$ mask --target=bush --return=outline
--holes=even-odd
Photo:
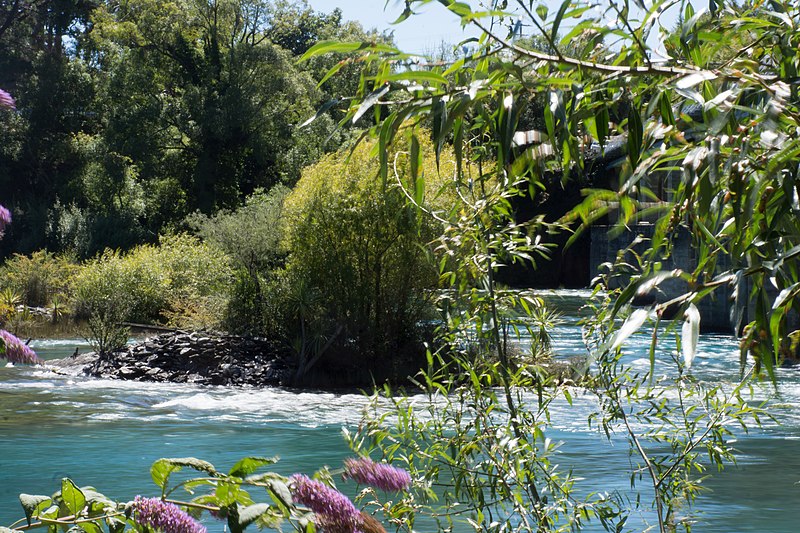
[[[226,252],[236,264],[237,268],[242,268],[253,274],[257,272],[263,274],[281,264],[286,253],[281,244],[282,236],[280,222],[283,201],[290,190],[283,186],[276,186],[267,193],[262,190],[258,190],[246,200],[245,205],[234,211],[222,211],[210,217],[198,212],[187,217],[187,222],[202,239]]]
[[[355,150],[331,155],[304,171],[303,176],[285,202],[285,223],[289,253],[287,276],[291,279],[294,319],[297,325],[299,361],[298,379],[327,351],[324,358],[329,364],[334,358],[329,354],[337,354],[338,364],[350,363],[352,367],[369,368],[377,372],[397,362],[419,338],[418,324],[428,305],[432,289],[437,287],[438,276],[428,245],[441,231],[433,218],[424,215],[409,201],[400,184],[407,183],[410,174],[403,154],[390,154],[390,161],[397,157],[398,175],[383,187],[377,178],[378,160],[372,153],[375,143],[363,142]],[[427,176],[426,195],[434,199],[445,183],[439,176],[448,175],[448,164],[445,160],[440,174],[435,170],[432,145],[422,143],[423,165],[419,172]]]
[[[33,253],[30,257],[16,254],[3,266],[2,287],[20,296],[22,304],[34,307],[43,307],[49,305],[54,299],[63,301],[67,299],[70,292],[72,281],[78,269],[78,265],[71,257],[63,255],[55,255],[49,252],[42,250]]]
[[[231,281],[231,270],[229,258],[221,251],[187,235],[163,237],[159,246],[141,245],[125,254],[107,250],[102,256],[85,264],[76,279],[76,316],[90,318],[109,301],[117,301],[113,315],[119,321],[154,323],[168,321],[173,325],[180,326],[184,316],[191,325],[201,321],[205,327],[219,324]]]
[[[245,205],[234,211],[222,211],[211,217],[197,213],[187,217],[187,223],[207,242],[225,251],[237,268],[229,302],[225,311],[224,327],[234,333],[262,334],[279,335],[282,330],[281,319],[282,313],[275,308],[276,294],[282,291],[277,287],[276,271],[283,263],[286,253],[283,243],[281,221],[283,202],[289,191],[285,186],[277,186],[267,193],[258,190],[246,200]],[[267,299],[267,292],[273,294]]]

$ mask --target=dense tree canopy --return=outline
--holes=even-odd
[[[302,168],[338,146],[350,134],[326,117],[305,128],[299,128],[324,103],[355,90],[359,73],[355,68],[317,88],[317,82],[339,57],[297,66],[295,58],[321,39],[384,39],[343,20],[339,11],[328,14],[313,12],[307,5],[263,0],[150,0],[45,2],[18,0],[0,10],[0,84],[17,96],[18,112],[0,125],[0,186],[18,221],[4,244],[6,250],[29,251],[46,245],[54,250],[69,249],[88,257],[108,246],[125,248],[142,241],[152,241],[162,231],[179,225],[186,215],[196,210],[208,214],[237,207],[257,188],[269,188],[278,183],[294,184]]]

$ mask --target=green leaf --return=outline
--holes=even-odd
[[[414,189],[414,200],[419,207],[424,203],[425,185],[425,175],[419,171],[422,166],[423,161],[417,137],[413,134],[411,142],[411,172]]]
[[[628,119],[628,155],[632,168],[636,169],[641,156],[643,136],[643,127],[638,108],[632,104],[629,110]]]
[[[260,516],[266,513],[270,510],[270,506],[265,503],[258,503],[239,509],[238,523],[242,530],[260,518]]]
[[[298,62],[303,62],[313,57],[330,53],[349,53],[368,50],[372,52],[393,53],[401,53],[398,49],[388,45],[376,42],[342,42],[330,40],[318,42],[310,48],[299,58]]]
[[[413,12],[410,7],[407,3],[403,11],[399,17],[390,24],[394,25],[399,24],[409,18],[413,13]]]
[[[28,524],[30,525],[32,516],[38,512],[52,504],[52,500],[49,496],[35,495],[31,495],[23,493],[19,495],[19,499],[24,511]]]
[[[281,504],[288,508],[292,506],[293,502],[290,490],[285,482],[280,479],[271,479],[268,481],[270,494],[276,502]]]
[[[245,477],[255,472],[259,467],[277,463],[278,459],[277,457],[268,458],[270,457],[249,456],[238,461],[232,468],[229,473],[229,475],[237,477]]]
[[[668,92],[663,90],[659,99],[659,110],[663,123],[667,125],[675,125],[675,120]]]
[[[539,4],[536,8],[536,13],[540,18],[543,22],[547,19],[548,9],[547,5],[543,4]]]
[[[87,533],[103,533],[103,529],[95,522],[94,521],[90,522],[82,522],[78,524],[80,529]]]
[[[572,0],[564,0],[559,8],[559,9],[552,25],[550,37],[554,43],[557,39],[558,35],[558,31],[562,20],[567,10],[572,4]]]
[[[211,463],[191,457],[185,458],[163,458],[155,461],[151,467],[151,476],[155,484],[160,487],[162,491],[166,490],[166,486],[170,475],[174,472],[179,471],[184,467],[188,467],[198,471],[205,472],[213,476],[217,476],[219,474]]]
[[[84,509],[86,503],[86,499],[83,493],[74,483],[70,478],[63,478],[61,488],[61,499],[71,514],[75,515]]]
[[[106,519],[106,523],[108,528],[109,533],[121,533],[125,530],[126,526],[126,522],[115,517],[110,517]]]
[[[390,89],[390,85],[385,84],[368,95],[362,102],[353,117],[352,122],[354,123],[379,101],[381,97],[385,95]]]

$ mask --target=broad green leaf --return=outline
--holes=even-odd
[[[116,517],[110,517],[106,519],[106,523],[108,528],[109,533],[121,533],[125,530],[126,526],[126,522]]]
[[[103,529],[95,522],[94,521],[90,522],[82,522],[78,525],[81,530],[87,533],[103,533]]]
[[[174,472],[179,471],[184,467],[188,467],[198,471],[204,472],[214,476],[219,474],[211,463],[191,457],[185,458],[163,458],[155,461],[151,467],[151,476],[155,484],[165,491],[169,476]]]
[[[270,506],[265,503],[257,503],[252,505],[245,507],[239,509],[238,520],[239,526],[243,529],[245,528],[254,522],[270,510]]]
[[[267,457],[249,456],[238,461],[232,468],[229,473],[229,475],[237,477],[245,477],[253,473],[260,467],[277,463],[278,458],[274,457],[271,458]]]
[[[291,493],[285,482],[281,479],[271,479],[268,481],[270,493],[277,503],[279,503],[286,507],[291,507],[293,503]]]
[[[60,508],[59,506],[54,504],[44,509],[37,512],[37,516],[43,518],[54,519],[59,516]]]
[[[75,515],[82,511],[86,505],[86,499],[82,491],[74,483],[71,479],[63,477],[61,487],[61,498],[64,504],[71,513]]]
[[[19,495],[19,499],[24,511],[28,524],[30,525],[32,516],[52,504],[52,500],[49,496],[35,495],[31,495],[23,493]]]

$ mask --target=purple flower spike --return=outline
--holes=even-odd
[[[164,533],[206,533],[207,529],[178,507],[170,503],[165,502],[157,498],[143,498],[137,495],[133,503],[134,521],[141,525],[149,526]]]
[[[0,90],[0,108],[4,107],[12,110],[16,109],[15,101],[13,97],[7,92],[1,89]]]
[[[376,463],[368,458],[349,458],[345,460],[345,472],[344,477],[355,480],[359,483],[371,486],[387,492],[401,491],[407,489],[411,484],[411,478],[408,472],[403,469],[392,466],[388,464]]]
[[[345,495],[333,489],[318,481],[313,480],[304,475],[296,474],[291,477],[293,498],[299,503],[309,508],[316,516],[316,524],[326,533],[357,533],[361,522],[361,516],[359,511]]]
[[[11,224],[11,212],[4,206],[0,205],[0,236],[7,226]]]
[[[9,362],[17,364],[37,364],[41,362],[35,352],[17,337],[5,330],[0,330],[0,341],[5,345],[3,354],[0,354],[0,357],[5,357]]]

